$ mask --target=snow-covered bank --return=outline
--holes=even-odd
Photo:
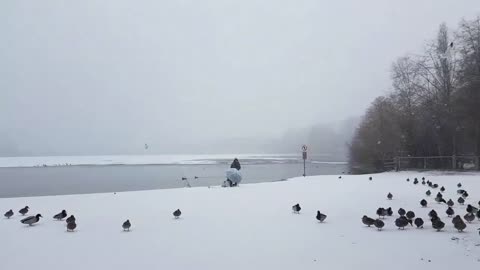
[[[427,187],[404,181],[408,177],[423,177],[446,187],[444,198],[457,200],[456,185],[459,181],[470,194],[466,202],[476,205],[480,197],[480,183],[478,174],[439,175],[401,172],[372,175],[374,180],[369,181],[367,176],[321,176],[293,179],[283,182],[243,185],[238,188],[196,188],[101,194],[21,198],[0,199],[2,213],[12,208],[16,214],[10,219],[0,219],[0,256],[3,269],[137,269],[373,269],[450,269],[454,268],[473,269],[480,267],[480,237],[477,230],[480,224],[478,220],[468,225],[466,232],[458,234],[445,214],[446,206],[435,203],[432,197],[425,197]],[[424,229],[407,228],[402,232],[393,225],[398,207],[411,210],[427,221]],[[365,227],[360,220],[364,214],[374,217],[377,207],[390,207],[394,209],[394,216],[385,218],[386,225],[383,231]],[[64,222],[52,220],[52,216],[63,209],[76,216],[78,227],[76,232],[67,233]],[[30,227],[21,224],[18,210],[26,205],[30,206],[30,214],[40,213],[45,217],[37,225]],[[447,225],[443,231],[437,232],[431,228],[426,214],[434,208]],[[315,218],[317,209],[328,215],[325,223],[318,223]],[[122,232],[121,224],[129,218],[133,226],[131,232]],[[299,202],[303,208],[300,215],[292,214],[291,206]],[[177,207],[183,211],[182,219],[174,220],[172,214]],[[419,201],[424,198],[429,201],[429,208],[420,208]],[[456,204],[453,209],[463,216],[466,208]],[[394,195],[393,201],[385,199],[388,192]]]
[[[281,161],[296,160],[301,157],[297,154],[242,154],[238,155],[234,154],[214,154],[210,155],[125,155],[103,156],[50,156],[28,157],[0,157],[0,167],[29,167],[52,166],[67,166],[90,165],[169,165],[173,164],[188,165],[204,165],[215,164],[221,161],[230,161],[235,157],[242,159],[274,160]]]

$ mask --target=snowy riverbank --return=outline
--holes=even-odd
[[[408,177],[424,177],[446,188],[444,198],[455,200],[454,210],[463,217],[466,207],[457,205],[456,183],[461,182],[470,195],[466,202],[477,206],[480,199],[480,174],[451,174],[403,172],[376,174],[370,182],[367,176],[321,176],[293,179],[283,182],[243,185],[238,188],[207,187],[118,193],[0,199],[2,213],[12,208],[16,214],[10,219],[0,219],[2,269],[117,269],[367,269],[448,269],[455,268],[474,269],[480,267],[480,237],[477,230],[480,226],[477,219],[462,234],[456,231],[445,214],[446,206],[434,202],[434,198],[425,196],[426,186],[404,181]],[[402,232],[393,225],[399,207],[411,210],[427,221],[424,229],[407,228]],[[385,219],[386,226],[383,231],[365,227],[360,220],[363,215],[375,216],[377,207],[392,207],[395,215]],[[52,216],[63,209],[76,216],[78,227],[74,233],[66,233],[65,222],[52,220]],[[41,213],[44,217],[37,225],[30,227],[21,224],[18,210],[26,205],[30,206],[30,214]],[[426,213],[434,208],[447,225],[440,233],[432,229]],[[314,219],[317,209],[328,215],[326,223],[319,223]],[[121,223],[129,218],[133,226],[131,232],[122,232]],[[292,214],[291,206],[298,202],[303,208],[300,215]],[[181,219],[173,220],[172,212],[179,207],[184,212]],[[424,198],[429,201],[429,208],[420,208],[419,201]],[[385,199],[388,192],[394,195],[393,201]],[[431,190],[435,195],[439,190]]]

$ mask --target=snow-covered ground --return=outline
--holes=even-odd
[[[28,157],[0,157],[0,167],[28,167],[51,166],[100,165],[162,165],[177,164],[188,165],[195,164],[202,165],[215,164],[221,160],[230,161],[235,157],[242,159],[280,160],[295,160],[299,159],[299,154],[242,154],[238,155],[232,154],[212,154],[210,155],[125,155],[103,156],[50,156]]]
[[[477,269],[480,265],[480,237],[477,230],[480,226],[477,219],[462,233],[458,233],[445,213],[446,206],[435,203],[433,199],[438,190],[432,190],[432,197],[425,197],[426,186],[404,181],[408,177],[424,177],[447,188],[443,197],[455,200],[454,210],[463,216],[466,208],[457,204],[456,183],[461,182],[470,195],[466,202],[477,206],[480,199],[480,174],[454,174],[401,172],[376,174],[370,182],[367,175],[356,176],[344,175],[341,180],[336,176],[321,176],[293,179],[283,182],[243,185],[237,188],[202,187],[196,188],[101,194],[22,198],[0,199],[0,204],[4,212],[12,208],[16,214],[10,219],[0,219],[0,253],[1,269],[67,269],[71,270],[103,269],[284,269]],[[400,206],[427,220],[424,230],[409,227],[399,231],[393,224]],[[390,207],[394,209],[394,216],[385,218],[386,225],[383,232],[364,226],[360,219],[365,214],[374,217],[377,207]],[[63,209],[76,216],[78,227],[74,233],[66,232],[65,222],[52,220],[52,216]],[[18,210],[26,205],[30,206],[30,214],[41,213],[44,217],[36,226],[21,225]],[[440,233],[433,230],[427,216],[431,208],[436,210],[447,226]],[[328,215],[325,223],[318,223],[315,218],[317,209]],[[121,224],[129,218],[133,226],[131,232],[122,232]],[[292,213],[291,206],[299,202],[302,208],[300,215]],[[172,212],[179,207],[184,214],[177,220],[173,219]],[[429,201],[429,208],[421,208],[419,202],[423,197]],[[394,195],[393,201],[385,199],[388,191]]]

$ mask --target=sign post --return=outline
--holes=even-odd
[[[306,174],[306,165],[307,153],[307,149],[308,149],[306,145],[304,145],[302,146],[302,150],[303,166],[304,171],[303,175],[305,178]]]

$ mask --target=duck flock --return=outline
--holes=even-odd
[[[444,197],[445,187],[443,186],[439,188],[439,185],[428,180],[423,177],[421,182],[416,178],[412,181],[407,177],[406,182],[413,182],[413,185],[429,187],[425,194],[427,196],[419,201],[420,206],[424,208],[428,207],[429,202],[427,200],[432,194],[432,190],[440,189],[434,198],[434,202],[445,206],[445,212],[448,218],[451,218],[451,223],[454,228],[460,232],[463,232],[467,227],[467,223],[471,223],[476,219],[480,220],[480,200],[477,207],[469,204],[465,207],[465,212],[459,213],[455,213],[453,207],[456,203],[451,199],[446,200]],[[448,222],[442,220],[437,212],[432,209],[424,218],[416,216],[414,211],[408,211],[400,207],[397,212],[398,214],[394,221],[394,225],[403,231],[408,226],[414,226],[419,229],[423,229],[426,226],[423,218],[429,222],[434,230],[439,231],[443,230]],[[386,208],[380,207],[375,211],[378,218],[374,218],[364,215],[361,220],[363,224],[369,227],[373,226],[380,230],[385,226],[385,217],[392,217],[394,213],[391,207]],[[457,202],[460,206],[464,206],[469,194],[466,190],[462,189],[462,183],[457,183],[457,193],[458,197]],[[388,200],[392,200],[394,195],[390,192],[386,195]],[[369,177],[370,182],[373,177]]]
[[[434,199],[435,203],[445,205],[447,217],[451,219],[452,226],[459,232],[463,232],[467,227],[467,223],[471,223],[476,219],[480,220],[480,201],[478,201],[478,207],[468,204],[465,209],[466,213],[462,216],[457,213],[456,216],[453,207],[455,204],[452,199],[445,200],[443,194],[447,189],[443,186],[441,187],[437,184],[425,179],[423,176],[421,184],[429,188],[425,193],[426,197],[430,197],[432,193],[430,189],[434,190],[440,188]],[[409,225],[418,229],[423,229],[425,225],[425,220],[421,217],[417,217],[414,211],[399,208],[397,212],[399,216],[394,220],[394,224],[399,230],[403,230]],[[374,218],[364,215],[361,219],[362,223],[369,227],[373,226],[380,231],[385,227],[385,217],[392,217],[394,213],[391,207],[385,208],[380,206],[376,211],[376,217]],[[446,223],[441,220],[437,212],[433,208],[425,219],[430,221],[432,228],[437,231],[445,229]],[[469,193],[462,188],[462,183],[457,183],[457,191],[458,197],[457,202],[460,206],[464,206],[465,200],[469,197]],[[322,223],[328,216],[317,210],[316,219]],[[293,213],[299,214],[302,207],[298,203],[292,206]],[[428,207],[428,202],[425,198],[420,200],[419,205],[424,208]],[[387,195],[388,200],[393,200],[393,195],[390,191]],[[419,185],[420,181],[415,177],[412,184]],[[373,177],[369,177],[369,181],[373,181]],[[405,181],[411,182],[408,177]],[[480,236],[480,227],[479,232]]]
[[[71,215],[67,218],[68,215],[66,210],[63,210],[57,214],[53,216],[53,220],[61,221],[65,218],[66,224],[67,232],[74,232],[77,227],[77,222],[75,216]],[[43,217],[40,213],[35,215],[26,217],[20,220],[21,223],[30,226],[32,226],[39,222],[41,217],[42,219]],[[130,231],[131,223],[128,218],[122,225],[123,231]],[[21,216],[25,216],[29,211],[29,206],[25,206],[25,207],[19,210],[18,212]],[[9,219],[14,215],[14,211],[11,209],[4,214],[5,219]],[[173,212],[174,219],[179,219],[182,213],[180,209],[178,209]]]
[[[439,231],[443,230],[450,222],[454,228],[462,233],[467,227],[467,223],[470,224],[476,219],[480,220],[480,201],[478,201],[478,207],[468,203],[463,213],[456,213],[454,209],[455,202],[450,197],[447,201],[444,197],[445,187],[432,182],[422,177],[421,182],[416,178],[411,182],[409,178],[405,179],[408,183],[412,182],[416,186],[424,186],[429,188],[425,193],[425,198],[420,199],[419,204],[422,208],[426,208],[429,204],[428,200],[432,194],[432,190],[439,190],[433,200],[436,203],[445,206],[445,212],[447,218],[451,218],[451,222],[445,221],[440,218],[438,213],[433,209],[424,217],[417,216],[414,211],[400,208],[396,211],[398,215],[392,222],[398,229],[403,230],[409,226],[419,229],[426,227],[425,221],[429,222],[434,230]],[[387,218],[395,216],[392,207],[378,207],[373,218],[364,214],[361,219],[362,223],[369,227],[375,227],[380,231],[384,228]],[[67,218],[68,215],[66,209],[53,216],[53,220],[61,221],[65,219],[67,232],[73,232],[77,227],[77,222],[75,216],[71,215]],[[460,207],[456,209],[463,209],[467,198],[469,198],[469,194],[466,189],[462,189],[462,183],[457,183],[457,193],[458,197],[457,202]],[[39,222],[42,217],[41,213],[23,218],[20,222],[25,225],[32,226]],[[327,215],[317,210],[315,218],[321,223],[326,220]],[[132,225],[128,218],[122,225],[123,231],[129,231]],[[293,213],[299,214],[302,209],[299,203],[292,206]],[[27,215],[30,209],[28,205],[18,211],[21,216]],[[177,219],[182,215],[181,209],[177,209],[172,213],[174,218]],[[14,215],[14,211],[11,209],[4,214],[6,219],[10,219]],[[388,200],[393,200],[394,196],[390,191],[386,196]],[[368,180],[373,181],[372,176]]]

